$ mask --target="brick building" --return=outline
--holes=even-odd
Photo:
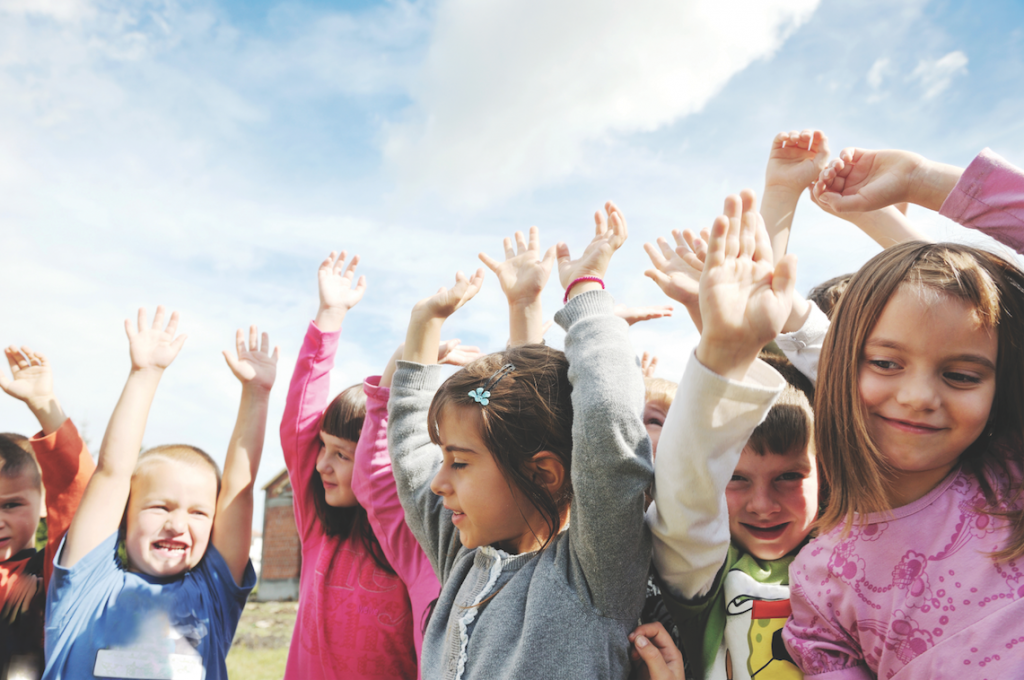
[[[301,564],[301,547],[294,518],[292,489],[287,470],[283,470],[263,488],[265,495],[262,554],[257,601],[297,600],[299,592],[299,579]]]

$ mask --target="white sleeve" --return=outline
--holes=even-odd
[[[709,370],[691,355],[660,436],[655,465],[654,501],[645,516],[653,534],[655,565],[662,579],[676,597],[689,600],[706,593],[726,559],[730,542],[729,522],[725,491],[744,447],[754,429],[761,423],[785,386],[785,381],[779,373],[760,360],[753,365],[742,382],[727,379]]]
[[[808,301],[811,307],[809,315],[802,327],[795,332],[777,335],[775,342],[794,366],[816,386],[819,359],[825,337],[830,324],[829,319],[814,302]]]

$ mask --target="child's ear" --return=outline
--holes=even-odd
[[[531,477],[534,482],[546,489],[552,498],[558,498],[566,480],[566,470],[561,460],[553,453],[549,451],[541,451],[534,455],[528,464],[531,473]]]

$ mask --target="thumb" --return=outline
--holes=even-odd
[[[777,264],[772,279],[772,290],[778,296],[786,299],[791,302],[795,288],[797,259],[795,254],[790,253],[784,256]]]
[[[542,265],[545,269],[550,270],[554,264],[556,260],[558,245],[553,245],[547,249],[542,260]]]
[[[222,351],[222,355],[223,355],[229,368],[237,375],[239,373],[240,367],[236,359],[227,351]]]
[[[652,680],[657,680],[670,677],[668,667],[659,649],[645,636],[641,635],[637,635],[634,641],[634,646],[647,667]]]

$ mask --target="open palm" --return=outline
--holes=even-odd
[[[263,332],[261,340],[257,327],[254,325],[249,328],[249,341],[247,346],[241,328],[236,333],[236,349],[237,357],[232,357],[228,351],[223,353],[228,364],[235,376],[245,385],[258,389],[269,391],[273,385],[276,377],[276,369],[279,356],[279,349],[275,347],[272,355],[270,351],[269,335]]]
[[[12,345],[4,350],[9,363],[12,378],[8,379],[5,373],[0,369],[0,388],[11,396],[26,402],[36,399],[48,397],[53,394],[53,386],[51,366],[44,355],[34,352],[28,347],[17,348]]]

